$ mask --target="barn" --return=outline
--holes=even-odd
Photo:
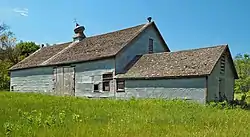
[[[23,60],[11,67],[10,72],[11,77],[10,90],[14,92],[37,92],[58,95],[77,96],[93,98],[129,98],[133,97],[140,98],[168,98],[166,99],[178,98],[197,101],[203,103],[210,101],[232,100],[234,95],[234,80],[238,78],[228,45],[219,45],[187,50],[171,52],[169,48],[156,25],[156,23],[149,18],[147,23],[107,33],[89,37],[84,34],[85,28],[77,23],[74,30],[75,34],[72,41],[41,48]]]

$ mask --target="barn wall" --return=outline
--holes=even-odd
[[[177,98],[181,99],[194,100],[204,104],[205,100],[205,78],[191,78],[189,79],[178,79],[150,80],[126,80],[125,83],[125,92],[120,93],[116,93],[116,97],[119,98],[128,98],[132,97],[141,98],[163,98],[172,99]]]
[[[136,40],[126,49],[124,51],[117,55],[116,60],[116,72],[119,73],[123,72],[124,67],[137,55],[147,54],[148,52],[149,38],[153,38],[154,42],[153,45],[153,52],[163,52],[165,51],[164,46],[166,45],[163,45],[154,28],[152,27],[150,27],[146,29],[140,37]]]
[[[210,75],[209,77],[208,75],[208,92],[207,101],[211,101],[218,100],[219,98],[219,78],[223,76],[220,75],[220,63],[218,62],[215,67],[211,74]]]
[[[234,88],[235,82],[234,75],[231,64],[230,65],[229,58],[226,58],[226,68],[225,66],[226,70],[225,68],[226,79],[225,80],[226,84],[225,91],[226,89],[225,94],[228,100],[233,100],[234,98]]]
[[[222,95],[223,97],[225,94],[225,99],[230,100],[228,101],[233,100],[234,94],[234,75],[233,73],[231,64],[230,64],[228,56],[226,56],[225,59],[225,73],[223,74],[220,73],[220,61],[218,61],[214,69],[211,74],[208,78],[208,101],[218,101],[219,99],[219,89],[220,91],[219,79],[221,79],[225,80],[225,84],[224,85],[223,84],[221,89]]]
[[[115,87],[113,79],[110,84],[111,91],[109,92],[106,91],[102,92],[102,74],[109,72],[113,72],[113,74],[115,69],[114,64],[115,62],[113,58],[111,59],[110,59],[95,61],[86,62],[78,64],[75,64],[75,94],[76,96],[95,97],[114,97],[114,89]],[[99,85],[100,93],[97,93],[93,92],[94,88],[94,84],[98,84],[99,82]]]
[[[11,71],[11,76],[10,87],[14,86],[13,87],[14,92],[15,91],[24,92],[51,92],[53,89],[53,80],[52,82],[53,76],[53,68],[51,67],[44,67],[40,68],[35,68],[19,70]]]

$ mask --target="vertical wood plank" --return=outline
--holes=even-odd
[[[70,93],[73,97],[75,94],[75,68],[74,67],[70,67],[69,70],[69,78],[70,82],[69,80],[69,87]]]
[[[71,90],[69,89],[70,83],[69,72],[69,68],[67,67],[62,68],[64,69],[64,77],[63,78],[64,82],[64,86],[63,84],[64,90],[63,95],[70,95],[69,91]]]
[[[63,68],[61,67],[59,67],[57,71],[57,82],[58,80],[57,85],[57,95],[63,95],[64,89],[63,83],[64,85],[63,76]]]
[[[56,80],[57,76],[57,68],[54,68],[53,71],[53,85],[52,94],[55,94],[56,93],[56,89],[57,79]]]

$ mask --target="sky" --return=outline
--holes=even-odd
[[[147,17],[151,16],[169,47],[171,51],[176,51],[185,49],[205,47],[221,44],[228,44],[233,55],[234,56],[240,53],[250,53],[250,0],[122,0],[37,0],[0,0],[0,23],[6,23],[14,33],[18,40],[29,41],[33,41],[40,44],[45,43],[53,44],[71,41],[74,34],[73,30],[75,25],[74,20],[76,19],[79,24],[84,26],[86,37],[109,32],[133,26],[147,22]]]

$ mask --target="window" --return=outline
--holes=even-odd
[[[153,39],[149,38],[149,48],[148,46],[149,50],[148,48],[149,52],[149,53],[153,53]]]
[[[99,84],[94,84],[94,92],[99,92]]]
[[[113,74],[111,73],[106,73],[108,74],[103,74],[103,91],[110,91],[110,81],[113,80]]]
[[[117,92],[124,92],[125,90],[125,81],[121,80],[118,80],[117,83]]]

